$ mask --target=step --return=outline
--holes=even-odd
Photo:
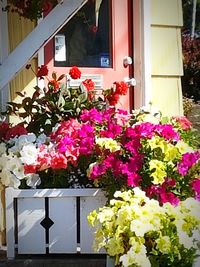
[[[106,267],[106,256],[104,255],[99,256],[99,255],[95,256],[91,255],[85,255],[61,256],[55,255],[57,256],[46,257],[48,256],[41,257],[41,256],[37,257],[37,256],[29,258],[23,258],[19,257],[13,260],[1,259],[0,257],[0,267]]]

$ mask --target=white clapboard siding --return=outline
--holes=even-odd
[[[94,197],[82,197],[80,200],[80,247],[81,253],[96,253],[93,248],[94,232],[94,228],[89,225],[87,219],[88,214],[92,211],[96,209],[98,210],[98,208],[104,206],[106,202],[106,198],[102,195]],[[99,252],[101,253],[105,253],[103,250]]]
[[[18,223],[17,227],[18,237],[18,254],[46,254],[46,248],[45,235],[44,228],[39,223],[45,218],[44,198],[19,198],[17,202],[17,211]]]
[[[54,223],[49,230],[49,253],[77,253],[77,237],[76,208],[76,197],[61,197],[59,198],[49,198],[49,216]]]

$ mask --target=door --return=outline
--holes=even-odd
[[[128,56],[132,57],[132,11],[131,0],[90,0],[78,12],[56,35],[46,46],[44,50],[45,59],[45,63],[51,71],[55,71],[59,74],[68,73],[71,66],[78,66],[84,75],[93,75],[97,80],[101,78],[102,88],[110,88],[115,81],[121,82],[126,78],[133,76],[132,63],[124,67],[124,57]],[[129,87],[128,95],[121,97],[119,107],[129,110],[133,108],[133,88]]]

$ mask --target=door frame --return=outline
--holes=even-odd
[[[151,79],[151,0],[133,0],[133,57],[134,71],[133,75],[136,80],[136,85],[134,88],[134,108],[137,109],[142,106],[146,106],[150,104],[152,92]]]

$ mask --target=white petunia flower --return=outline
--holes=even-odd
[[[38,151],[34,144],[28,144],[24,146],[23,147],[21,151],[20,150],[21,157],[21,161],[26,164],[30,165],[35,163],[37,159],[37,155]]]
[[[8,170],[4,169],[1,173],[0,171],[0,179],[2,184],[6,186],[10,186],[14,188],[18,188],[20,185],[20,180],[12,173]]]
[[[36,137],[35,134],[31,133],[26,135],[22,135],[18,137],[16,137],[14,138],[9,141],[13,146],[7,151],[11,152],[16,153],[20,152],[23,147],[24,146],[28,144],[32,143],[36,141]]]

